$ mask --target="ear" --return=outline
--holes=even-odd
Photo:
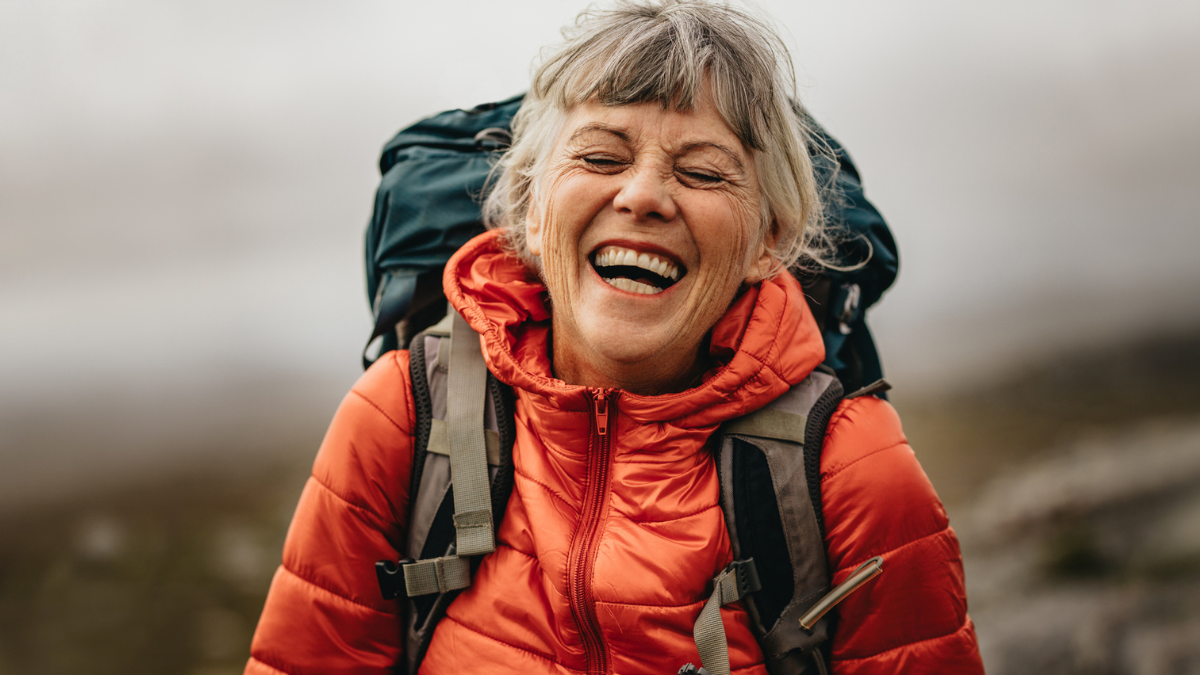
[[[776,261],[771,251],[777,239],[777,226],[773,220],[764,238],[757,246],[756,253],[752,256],[748,266],[745,284],[752,285],[761,281],[767,277]]]
[[[531,205],[526,216],[526,245],[529,251],[532,255],[540,257],[542,253],[543,237],[544,229],[542,223],[542,219],[533,205]]]

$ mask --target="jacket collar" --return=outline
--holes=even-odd
[[[655,396],[621,393],[619,405],[621,412],[640,422],[668,422],[685,427],[710,426],[761,408],[807,376],[824,358],[824,345],[798,282],[788,273],[749,288],[735,300],[723,318],[713,327],[709,353],[716,366],[709,371],[701,385],[680,393]],[[491,371],[503,382],[547,399],[546,403],[560,410],[586,410],[590,399],[585,387],[567,384],[553,377],[547,351],[551,321],[548,295],[544,286],[516,257],[503,250],[498,231],[490,231],[473,238],[449,259],[442,282],[450,303],[481,336],[485,358]]]

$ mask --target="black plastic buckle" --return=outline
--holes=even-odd
[[[709,675],[708,671],[702,667],[698,667],[691,663],[687,663],[677,671],[677,675]]]
[[[405,580],[402,569],[404,565],[414,561],[406,558],[394,562],[387,560],[380,561],[375,564],[375,568],[383,599],[390,600],[407,596]]]
[[[738,590],[738,597],[744,598],[747,594],[761,590],[762,586],[753,558],[747,558],[747,559],[735,561],[731,563],[727,570],[732,570],[735,574]]]

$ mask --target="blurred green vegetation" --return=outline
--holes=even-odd
[[[291,466],[279,466],[249,474],[203,473],[39,510],[9,514],[0,521],[0,673],[30,675],[69,673],[170,673],[215,675],[241,672],[247,658],[251,636],[282,548],[283,538],[311,460],[307,452]]]

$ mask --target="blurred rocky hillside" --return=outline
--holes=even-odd
[[[963,547],[970,607],[989,674],[1055,673],[1089,675],[1156,675],[1200,673],[1200,391],[1200,333],[1167,336],[1036,364],[1010,378],[945,400],[898,401],[914,447],[946,502]]]

